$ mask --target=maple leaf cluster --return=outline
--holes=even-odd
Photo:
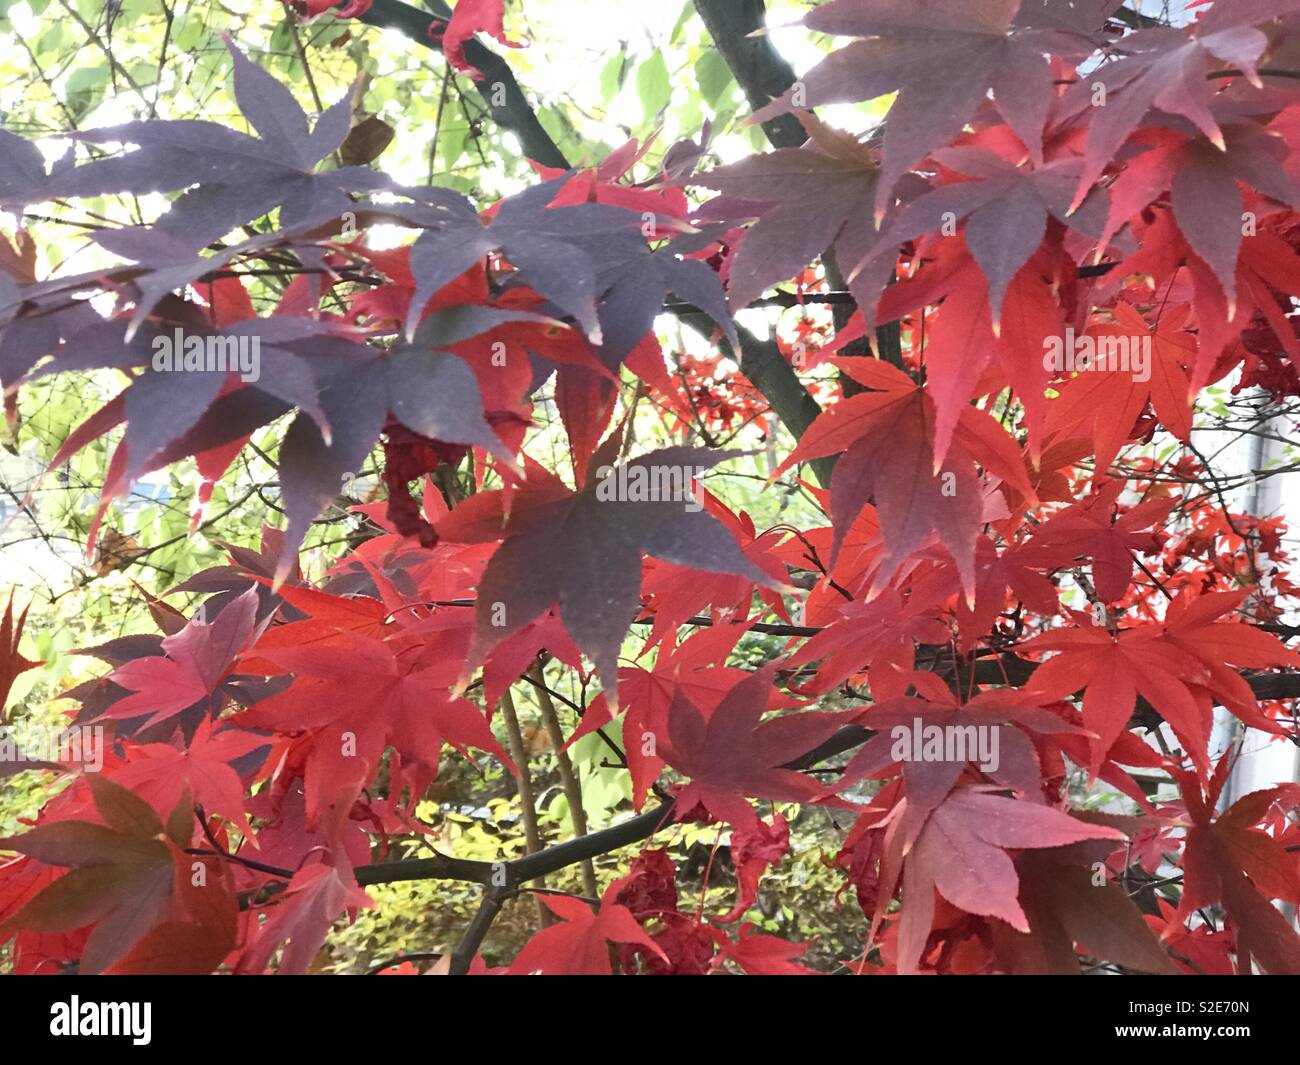
[[[1211,747],[1216,707],[1282,743],[1298,740],[1282,700],[1300,697],[1300,658],[1277,623],[1291,594],[1278,520],[1226,513],[1195,484],[1209,471],[1187,452],[1200,396],[1232,376],[1293,396],[1300,353],[1291,302],[1300,294],[1300,83],[1280,71],[1300,43],[1300,0],[1215,0],[1186,25],[1117,32],[1115,0],[827,0],[803,24],[845,42],[755,117],[797,116],[808,142],[697,171],[700,145],[675,146],[646,178],[649,143],[630,142],[594,167],[555,171],[484,209],[444,187],[403,185],[372,167],[331,165],[353,121],[350,93],[315,118],[231,42],[235,94],[251,133],[203,121],[150,120],[72,134],[75,144],[128,147],[50,166],[29,140],[0,132],[0,201],[7,210],[119,194],[174,194],[156,222],[94,231],[119,266],[39,281],[19,254],[0,256],[0,374],[8,397],[45,374],[119,370],[123,389],[67,438],[52,468],[104,436],[114,443],[99,513],[145,474],[192,458],[209,493],[256,431],[286,419],[276,456],[284,525],[171,591],[204,600],[192,615],[151,599],[159,631],[87,648],[107,669],[73,691],[73,724],[110,730],[102,774],[70,761],[44,770],[72,778],[24,831],[0,842],[0,927],[22,972],[306,972],[338,921],[374,904],[364,886],[406,876],[456,876],[482,884],[489,915],[556,856],[550,848],[508,863],[504,888],[485,863],[389,861],[390,843],[428,840],[416,809],[452,759],[524,780],[527,750],[510,735],[510,688],[562,670],[586,689],[563,744],[602,735],[627,773],[641,836],[609,835],[609,850],[698,821],[728,830],[737,898],[725,915],[679,909],[673,851],[651,845],[595,899],[539,895],[553,918],[503,967],[509,973],[798,973],[806,949],[745,923],[802,810],[827,809],[849,826],[832,857],[871,925],[854,972],[1077,973],[1087,958],[1137,972],[1300,972],[1300,937],[1273,903],[1300,903],[1299,786],[1285,783],[1221,804],[1234,753]],[[732,316],[790,280],[816,298],[816,264],[835,265],[855,306],[837,328],[798,326],[817,358],[790,361],[818,414],[771,467],[771,481],[794,476],[824,516],[810,528],[764,527],[703,484],[733,453],[694,445],[769,414],[765,381],[739,374],[746,340]],[[354,507],[376,529],[311,581],[298,563],[309,528],[380,448],[386,499]],[[153,354],[181,333],[212,351],[257,339],[261,371],[158,369]],[[461,0],[440,39],[455,68],[475,31],[505,40],[501,4]],[[654,331],[670,295],[717,349],[673,367]],[[878,138],[830,129],[813,109],[896,94]],[[674,444],[645,448],[621,385],[628,382],[670,416]],[[1073,810],[1069,784],[1084,779],[1124,795],[1126,815]],[[276,307],[259,315],[244,282],[298,263]],[[24,668],[12,606],[0,627],[0,695]],[[760,668],[741,668],[737,645],[753,632],[785,641]],[[841,354],[894,327],[904,355]],[[556,411],[567,455],[536,443],[543,411]],[[379,251],[365,237],[375,225],[409,230],[405,246]],[[478,940],[451,960],[453,971],[490,972]],[[364,15],[367,3],[307,4],[304,14]],[[1052,361],[1069,341],[1113,358]],[[629,490],[675,472],[669,495]],[[266,232],[230,236],[271,215]]]

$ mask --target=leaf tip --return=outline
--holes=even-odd
[[[287,581],[289,577],[295,562],[295,555],[286,553],[285,557],[281,558],[274,574],[271,586],[272,594],[277,594]]]

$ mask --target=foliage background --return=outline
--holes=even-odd
[[[337,99],[357,77],[364,81],[358,116],[376,116],[395,132],[380,164],[397,179],[440,183],[485,203],[528,186],[532,175],[515,139],[488,118],[466,79],[450,70],[438,54],[402,36],[325,17],[302,26],[278,0],[0,0],[0,111],[5,129],[43,137],[51,160],[67,148],[60,133],[147,117],[198,118],[240,126],[222,34],[230,34],[251,58],[290,85],[309,112]],[[147,479],[109,512],[103,541],[92,558],[85,555],[86,532],[104,476],[109,440],[99,439],[24,499],[68,432],[112,395],[113,373],[52,376],[25,391],[0,453],[0,586],[17,585],[32,604],[26,651],[46,664],[17,680],[12,719],[55,722],[63,707],[59,695],[103,666],[72,651],[123,634],[155,630],[140,593],[160,595],[225,557],[219,541],[255,546],[264,523],[276,524],[275,428],[268,428],[217,486],[198,532],[189,531],[199,482],[190,464]],[[595,163],[629,139],[658,136],[636,172],[652,174],[668,145],[711,128],[711,154],[724,164],[768,147],[760,128],[741,124],[750,109],[688,0],[531,1],[506,7],[510,36],[539,43],[507,55],[544,126],[570,160]],[[785,939],[817,941],[804,962],[828,970],[860,944],[867,921],[829,863],[842,832],[826,810],[806,809],[792,818],[792,856],[768,874],[750,920]],[[454,881],[429,881],[371,888],[378,905],[331,939],[326,969],[364,973],[399,954],[448,948],[473,911],[477,889]],[[520,806],[508,775],[475,779],[450,758],[420,816],[442,849],[470,859],[514,857]],[[755,448],[756,455],[710,477],[709,488],[750,513],[760,529],[785,521],[804,528],[819,512],[792,477],[760,492],[776,453],[792,449],[774,419],[745,414],[741,395],[738,416],[709,443]],[[87,270],[104,254],[84,239],[85,227],[143,220],[157,212],[147,199],[86,201],[83,215],[29,219],[45,275]],[[713,828],[679,825],[670,847],[703,905],[729,907],[735,891],[723,835]],[[378,480],[366,469],[354,494],[318,520],[308,542],[308,569],[321,572],[369,527],[348,505],[375,497]],[[534,742],[533,769],[550,838],[570,835],[567,808],[535,705],[519,707]],[[627,808],[622,774],[603,771],[599,743],[576,749],[593,830]],[[509,959],[538,926],[534,899],[510,902],[484,946],[490,965]],[[829,329],[828,311],[744,312],[743,323],[788,345]],[[47,798],[31,774],[6,780],[0,794],[0,834],[9,834]],[[670,319],[662,319],[661,334],[680,371],[709,382],[708,347]],[[670,417],[634,396],[629,378],[622,405],[637,412],[637,437],[648,447],[673,439],[678,428]],[[773,39],[798,70],[830,47],[803,31],[775,29]],[[557,417],[542,406],[530,454],[564,451]],[[1225,425],[1256,416],[1251,404],[1220,389],[1209,411]],[[738,652],[756,663],[775,656],[780,640],[750,634]],[[790,24],[808,5],[783,0],[768,4],[770,26]],[[631,849],[598,860],[601,884],[625,871]],[[887,101],[844,108],[857,126],[883,115]],[[1075,799],[1088,806],[1123,811],[1118,795],[1101,790]],[[281,291],[269,278],[252,293],[258,306],[273,306]],[[1274,477],[1293,470],[1297,455],[1289,448],[1265,475]],[[573,868],[547,886],[582,892]],[[1224,479],[1226,491],[1248,494],[1254,478]],[[1153,454],[1174,446],[1156,439]]]

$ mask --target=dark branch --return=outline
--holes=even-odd
[[[765,0],[695,0],[696,9],[752,107],[756,110],[785,93],[795,81],[795,71],[775,48],[765,33]],[[784,114],[762,124],[769,141],[775,148],[798,148],[808,139],[802,125],[792,114]],[[901,333],[899,323],[891,322],[876,329],[876,345],[879,356],[902,368]],[[843,273],[829,250],[823,257],[829,281],[835,289],[843,288]],[[828,456],[814,464],[819,481],[826,487],[835,459]],[[844,329],[852,313],[851,306],[837,303],[834,310],[836,331]],[[864,339],[849,347],[847,354],[869,354],[868,343]],[[842,374],[841,379],[846,395],[857,391],[859,386],[852,378]],[[797,428],[787,420],[787,425],[797,438],[806,427]]]
[[[481,74],[474,82],[484,104],[497,124],[517,137],[524,155],[546,166],[568,170],[570,164],[554,141],[542,126],[508,65],[500,56],[476,39],[470,39],[464,46],[464,56]],[[400,0],[377,0],[359,20],[378,27],[395,29],[415,41],[435,50],[441,50],[440,39],[430,35],[430,28],[443,28],[451,15],[451,9],[441,0],[428,0],[429,11],[423,11]],[[497,99],[504,101],[499,105],[493,103]],[[502,92],[493,91],[499,84]]]
[[[475,914],[461,939],[453,952],[448,975],[466,975],[481,944],[505,901],[506,893],[495,887],[488,887]]]
[[[392,882],[398,880],[439,879],[450,879],[472,882],[486,885],[490,883],[493,870],[491,863],[456,858],[439,854],[429,858],[420,858],[360,867],[356,869],[356,878],[359,885],[365,886]],[[401,875],[395,875],[399,869]]]
[[[540,123],[505,61],[475,39],[465,44],[465,56],[483,75],[475,84],[497,123],[518,136],[525,155],[545,165],[567,169],[570,165]],[[743,374],[767,398],[773,409],[797,438],[821,411],[773,342],[761,340],[742,330],[742,350],[737,360]],[[368,24],[395,29],[429,47],[439,48],[437,41],[429,35],[429,27],[442,25],[451,13],[442,0],[430,0],[431,15],[399,0],[377,0],[361,19]],[[504,104],[493,107],[494,85],[503,86]],[[824,485],[829,464],[814,465]],[[800,130],[798,121],[789,118]]]
[[[750,36],[765,27],[765,6],[763,0],[695,0],[695,7],[711,37],[753,109],[758,110],[787,91],[796,79],[794,69],[777,51],[767,35]],[[784,114],[761,124],[773,147],[799,147],[808,139],[801,123],[791,114]]]
[[[673,813],[673,803],[668,801],[636,817],[593,834],[551,846],[533,854],[499,864],[450,858],[444,856],[398,861],[356,869],[358,884],[365,885],[434,878],[465,880],[490,885],[494,871],[505,871],[500,890],[507,893],[528,881],[648,838],[666,824]],[[782,767],[802,771],[864,743],[874,733],[860,726],[846,726],[819,746]],[[1037,668],[1037,664],[1007,654],[998,659],[984,659],[974,664],[976,683],[1024,685]],[[1262,699],[1300,698],[1300,673],[1280,673],[1249,676],[1245,678],[1255,695]],[[1139,699],[1137,718],[1141,720],[1151,707]]]

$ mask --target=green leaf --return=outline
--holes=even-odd
[[[176,49],[181,52],[193,52],[205,35],[206,31],[201,19],[187,11],[176,18],[172,34]],[[292,39],[283,43],[288,47],[292,47]],[[276,47],[276,43],[273,35],[272,42],[272,48]]]
[[[445,127],[441,132],[439,140],[438,153],[439,168],[444,171],[453,169],[464,153],[469,131],[468,126],[452,124]]]
[[[101,67],[81,67],[73,70],[68,76],[65,88],[66,101],[70,110],[79,117],[91,110],[100,100],[108,80],[107,68]]]
[[[697,83],[704,99],[714,111],[723,93],[735,80],[725,60],[717,49],[709,48],[700,56],[695,69]]]
[[[626,77],[627,61],[625,53],[621,52],[617,55],[613,56],[605,63],[600,76],[600,84],[603,101],[607,104],[613,101],[623,87]]]
[[[646,120],[653,121],[668,105],[671,95],[671,88],[668,67],[662,53],[657,52],[639,65],[636,78],[637,90]]]
[[[131,25],[149,10],[157,14],[158,6],[153,0],[123,0],[114,28],[123,28]]]
[[[682,34],[685,27],[695,16],[696,12],[693,0],[686,0],[671,33],[669,44],[676,45],[680,43]]]
[[[56,22],[37,39],[32,49],[40,58],[58,51],[65,35],[63,23]]]

